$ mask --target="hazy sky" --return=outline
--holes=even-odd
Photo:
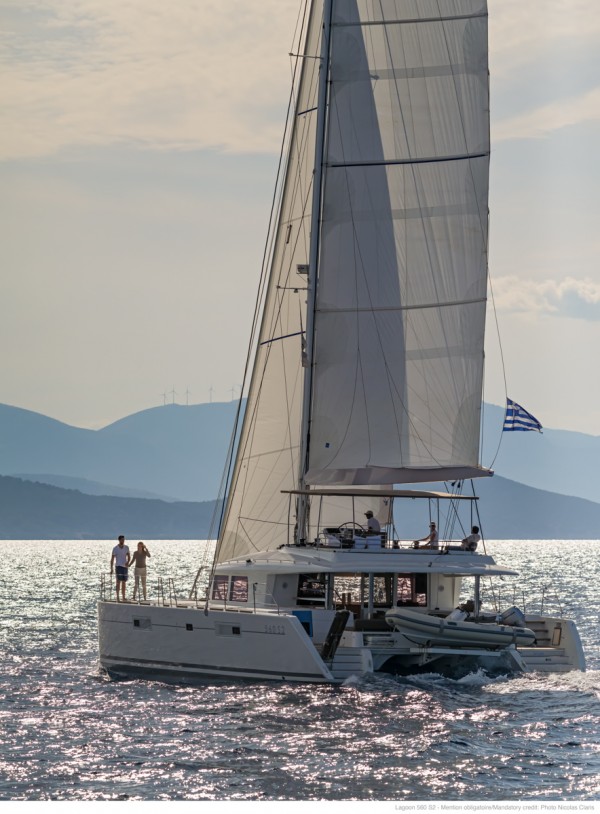
[[[2,71],[0,115],[1,264],[0,323],[3,350],[0,402],[31,409],[81,427],[98,427],[130,413],[168,401],[198,403],[229,399],[240,381],[260,268],[291,75],[290,57],[300,0],[50,0],[0,0]],[[489,0],[492,92],[491,244],[490,269],[510,395],[548,426],[600,434],[600,270],[598,262],[600,243],[600,11],[597,0]],[[486,399],[503,404],[504,391],[494,314],[488,313]]]

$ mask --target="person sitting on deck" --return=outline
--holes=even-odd
[[[439,549],[439,537],[435,522],[432,521],[430,524],[430,529],[429,534],[425,537],[414,541],[415,548],[424,548]],[[419,546],[419,542],[425,542],[425,546]]]
[[[462,549],[472,552],[476,550],[478,543],[481,539],[478,526],[472,526],[472,533],[465,538],[461,541],[461,545]]]

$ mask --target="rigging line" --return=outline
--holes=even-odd
[[[304,7],[304,13],[302,13],[302,4],[300,4],[296,21],[293,35],[292,36],[292,44],[291,46],[293,50],[293,44],[295,40],[299,25],[300,25],[300,33],[298,42],[300,46],[300,40],[301,32],[303,31],[306,14],[307,3],[305,0]]]
[[[277,171],[275,188],[273,195],[266,240],[263,255],[261,275],[251,330],[251,335],[245,364],[242,388],[234,422],[234,435],[236,435],[239,424],[245,384],[248,376],[259,312],[266,279],[267,261],[267,253],[270,240],[270,234],[275,211],[275,205],[284,159],[284,148],[287,136],[294,93],[294,83],[292,83],[286,116],[286,121],[283,134]],[[228,514],[230,501],[223,500],[219,526],[219,534],[222,527],[224,518]],[[226,484],[230,484],[230,478],[234,476],[232,472],[233,462],[233,455],[232,453],[227,470]],[[307,0],[305,6],[302,24],[301,37],[306,19]],[[216,551],[213,565],[213,572],[216,565],[218,551]],[[294,68],[294,76],[295,78],[298,62]],[[244,414],[244,422],[247,415]]]
[[[276,520],[267,520],[262,517],[240,516],[240,521],[244,521],[253,523],[257,522],[264,523],[274,526],[287,526],[287,522],[280,521]]]
[[[230,437],[229,445],[225,460],[216,502],[212,513],[208,536],[208,540],[212,540],[215,530],[215,525],[217,525],[217,539],[220,532],[223,516],[223,508],[225,504],[226,492],[226,486],[230,462],[233,455],[235,444],[237,425],[236,421]],[[188,596],[191,598],[198,582],[201,573],[207,566],[210,548],[207,546],[203,555],[200,566],[196,574],[191,588]],[[212,564],[209,570],[209,584],[213,575],[216,562],[216,546],[212,553]],[[207,602],[208,600],[208,588],[207,590]],[[217,523],[217,515],[219,519]]]
[[[289,338],[303,334],[303,330],[272,338],[259,343],[259,346],[264,346],[276,342]]]
[[[286,170],[288,170],[294,156],[297,163],[293,186],[290,193],[292,203],[299,190],[301,199],[303,197],[302,184],[302,174],[303,160],[308,150],[308,137],[310,133],[310,127],[304,126],[302,134],[299,139],[292,136]],[[301,229],[305,225],[306,215],[310,194],[312,178],[303,199],[304,201],[299,219],[300,226],[295,236],[293,247],[290,252],[290,257],[285,280],[287,282],[292,271],[291,265],[294,261],[301,236]],[[303,68],[300,91],[308,84],[315,81],[314,72],[312,77],[306,76]],[[273,312],[273,318],[276,322],[280,315],[280,309]],[[287,185],[283,184],[285,188],[281,198],[287,191]],[[315,93],[314,86],[311,93]],[[305,242],[308,238],[304,234]],[[272,331],[276,327],[273,323]],[[284,303],[281,299],[280,306]]]
[[[217,538],[221,528],[217,528],[217,533],[215,536],[215,525],[217,525],[217,517],[219,517],[219,526],[222,518],[222,510],[225,500],[225,491],[226,477],[228,469],[228,462],[233,453],[236,432],[235,427],[231,434],[228,450],[226,455],[217,496],[211,517],[208,534],[207,542]],[[200,566],[195,576],[189,595],[191,597],[195,589],[202,570],[208,567],[207,564],[209,557],[210,548],[207,544],[202,558]],[[215,557],[215,550],[212,553],[213,564]]]
[[[493,288],[491,274],[488,274],[488,281],[490,289],[490,296],[492,303],[492,309],[494,316],[499,347],[504,386],[505,406],[507,402],[507,384],[505,363],[497,311]],[[503,430],[501,427],[500,431],[498,445],[491,463],[488,468],[492,469],[500,450],[503,440]]]
[[[448,526],[451,530],[448,536],[453,535],[454,527],[457,522],[464,536],[466,536],[464,527],[459,514],[459,501],[455,499],[450,499],[450,507],[448,513],[448,524],[452,523]],[[463,494],[464,485],[464,481],[460,481],[456,490],[454,493],[449,490],[447,482],[445,485],[446,491],[450,494],[455,494],[459,496]]]
[[[477,523],[481,537],[484,554],[487,554],[485,543],[485,538],[479,510],[478,501],[474,499],[475,510],[478,522]],[[471,478],[471,483],[472,493],[474,497],[476,496],[474,484],[473,480]]]
[[[281,199],[284,193],[285,188],[285,184],[280,182],[282,171],[283,156],[285,155],[284,149],[287,133],[289,129],[289,115],[290,109],[295,99],[296,84],[295,77],[297,70],[297,64],[293,73],[291,86],[290,99],[288,105],[288,115],[286,119],[286,125],[280,153],[280,157],[274,194],[274,199],[278,192],[279,203],[276,208],[274,202],[272,205],[268,231],[269,243],[271,249],[269,252],[266,247],[263,257],[263,269],[265,273],[267,269],[267,260],[273,250],[273,244],[278,231],[273,228],[274,213],[279,211],[281,204]],[[269,278],[265,276],[262,280],[262,291],[264,292],[265,281]],[[303,31],[306,14],[307,3],[305,3],[305,11],[302,26]],[[289,164],[289,153],[286,160]]]
[[[279,216],[281,217],[281,209],[283,204],[284,196],[289,193],[293,202],[299,188],[302,197],[301,182],[302,157],[307,148],[307,132],[309,128],[305,126],[300,138],[294,137],[298,130],[292,127],[285,168],[286,176],[293,159],[295,158],[297,162],[296,176],[290,192],[285,181],[281,185],[278,209]],[[301,73],[298,85],[298,97],[294,96],[295,119],[298,114],[297,110],[302,90],[308,85],[310,94],[310,85],[314,80],[314,70],[313,78],[309,77],[305,66],[301,63]],[[290,263],[294,258],[299,238],[297,234],[290,256]],[[308,2],[304,2],[303,31],[308,6]],[[292,77],[292,94],[296,92],[295,72]],[[306,201],[300,218],[300,228],[301,228],[306,206]],[[275,245],[278,232],[275,228],[272,239],[274,245]],[[295,219],[289,219],[289,224]],[[307,37],[309,32],[307,27]],[[278,226],[282,225],[278,221]]]

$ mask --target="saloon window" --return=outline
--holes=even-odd
[[[300,574],[298,580],[298,597],[304,599],[319,599],[324,600],[326,593],[326,578],[324,574]]]
[[[230,601],[241,602],[248,602],[248,576],[233,576],[231,580],[230,595],[229,597]]]
[[[217,600],[226,600],[227,596],[228,576],[215,576],[213,580],[212,599]]]
[[[419,606],[423,606],[427,605],[427,574],[419,573],[417,574],[398,574],[397,593],[398,601],[398,605]]]

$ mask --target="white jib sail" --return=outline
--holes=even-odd
[[[290,507],[290,496],[281,491],[298,487],[301,412],[303,379],[302,352],[306,322],[307,276],[305,272],[309,260],[312,184],[315,156],[315,136],[319,65],[323,13],[322,0],[313,4],[308,23],[292,132],[289,145],[286,172],[274,242],[262,321],[242,431],[217,556],[219,562],[260,550],[272,550],[289,541]]]

